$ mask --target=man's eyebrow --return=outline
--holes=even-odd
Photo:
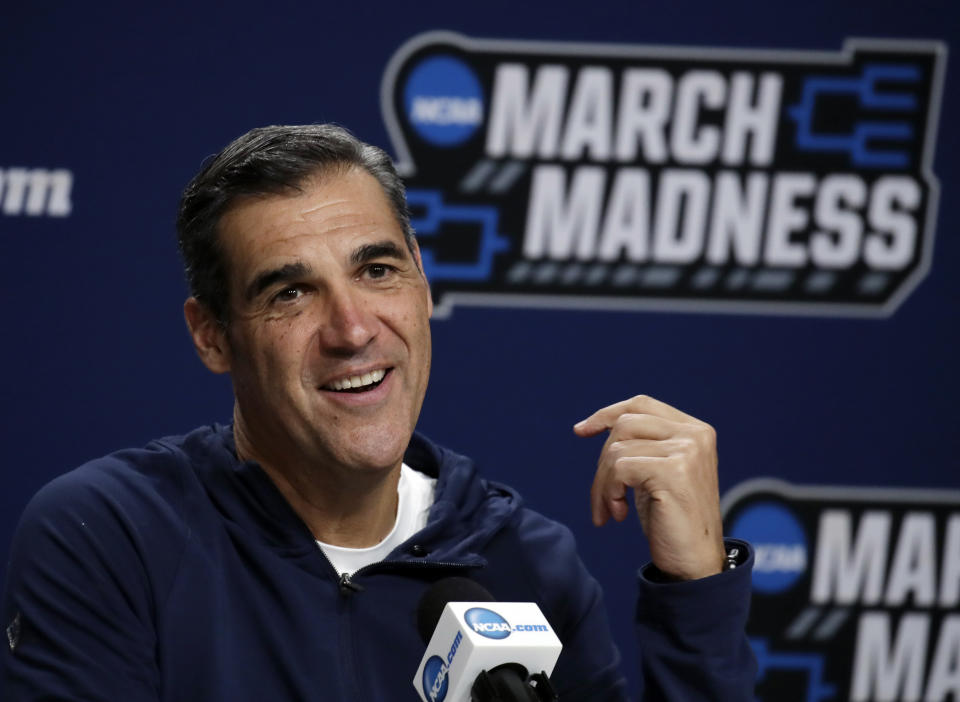
[[[301,262],[284,264],[278,268],[260,272],[246,288],[245,296],[248,301],[255,299],[263,291],[279,282],[287,282],[307,275],[310,271],[310,267]]]
[[[364,245],[359,247],[352,252],[350,259],[353,265],[360,265],[375,259],[385,257],[400,260],[405,260],[406,256],[403,249],[392,241],[388,240],[378,242]]]

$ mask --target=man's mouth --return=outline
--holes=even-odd
[[[391,369],[377,369],[363,374],[350,376],[334,380],[322,387],[323,390],[342,392],[358,393],[368,391],[380,385],[387,374]]]

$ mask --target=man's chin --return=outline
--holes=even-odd
[[[385,440],[385,436],[390,437],[390,433],[370,431],[356,437],[344,448],[338,461],[341,465],[359,473],[366,473],[372,475],[389,471],[400,466],[410,438],[410,434],[395,435]]]

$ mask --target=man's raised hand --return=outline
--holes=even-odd
[[[649,541],[652,561],[663,573],[678,579],[695,579],[719,573],[724,562],[717,470],[716,434],[711,426],[651,397],[640,395],[605,407],[574,426],[576,435],[587,437],[610,431],[601,453],[591,492],[593,522],[600,527],[611,517],[621,522],[628,516],[627,489],[634,488],[634,500],[643,529]]]

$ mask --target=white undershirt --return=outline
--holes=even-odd
[[[381,561],[395,548],[426,526],[429,511],[434,501],[436,480],[402,463],[400,477],[398,483],[398,503],[396,520],[392,530],[381,542],[373,546],[364,548],[350,548],[328,544],[318,541],[318,545],[333,565],[339,574],[352,573],[367,565]]]

